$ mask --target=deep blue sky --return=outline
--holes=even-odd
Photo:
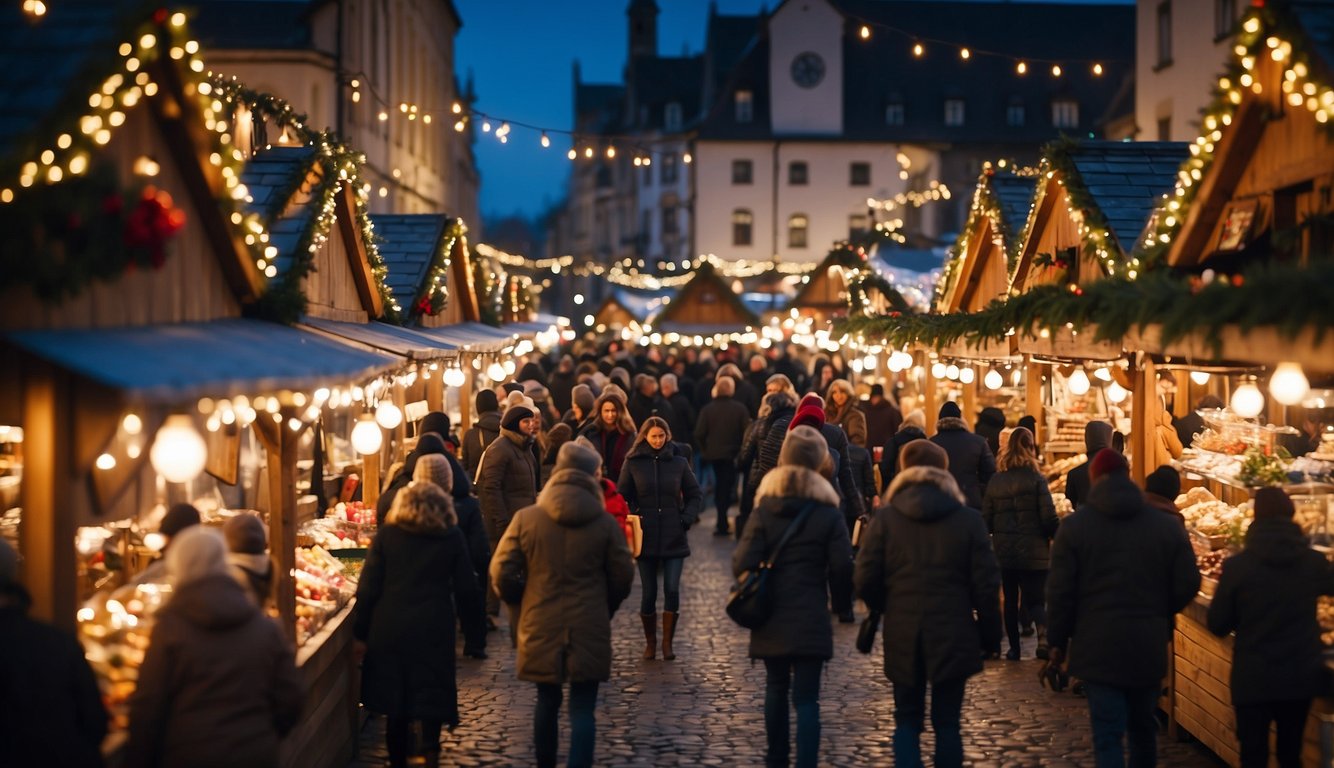
[[[483,112],[546,127],[568,129],[572,121],[572,62],[580,61],[583,82],[620,82],[626,55],[628,0],[454,0],[464,25],[456,43],[456,67],[461,81],[471,69],[479,98],[476,107]],[[569,165],[567,137],[552,136],[552,147],[542,150],[537,133],[515,128],[504,146],[491,135],[479,133],[476,149],[482,174],[481,210],[488,217],[519,212],[533,217],[561,198]],[[702,49],[708,14],[709,0],[659,0],[658,43],[660,54],[680,55],[684,49],[694,54]],[[716,0],[722,14],[754,14],[762,7],[775,8],[781,0]]]

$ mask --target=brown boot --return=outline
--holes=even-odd
[[[679,613],[677,612],[664,611],[663,615],[663,637],[662,644],[663,658],[666,660],[674,660],[676,657],[674,653],[672,645]]]
[[[656,653],[656,613],[642,613],[640,614],[646,641],[646,646],[642,656],[643,660],[654,660]]]

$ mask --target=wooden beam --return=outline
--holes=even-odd
[[[335,197],[335,210],[336,222],[345,245],[346,252],[357,292],[363,306],[372,320],[381,317],[384,313],[383,302],[369,258],[367,246],[362,237],[362,232],[357,220],[357,205],[354,192],[348,182],[343,182],[339,191]]]
[[[23,515],[20,527],[21,577],[32,598],[31,612],[34,617],[71,631],[75,628],[75,614],[77,599],[77,566],[74,547],[75,530],[71,496],[76,485],[70,469],[72,430],[69,381],[65,376],[47,363],[33,361],[27,369],[23,398],[23,414],[25,467],[20,492]]]
[[[470,360],[464,355],[460,355],[459,361],[461,369],[465,376],[465,381],[459,392],[460,421],[459,428],[461,433],[465,432],[473,426],[473,416],[472,411],[476,376]]]
[[[930,370],[931,360],[923,353],[923,372],[922,405],[925,418],[925,431],[928,436],[935,435],[939,407],[937,403],[937,382]]]
[[[296,598],[294,573],[295,563],[297,498],[296,491],[296,463],[300,435],[286,427],[287,421],[298,416],[298,410],[291,406],[285,406],[279,411],[280,421],[275,422],[263,415],[254,422],[257,434],[266,451],[267,460],[270,550],[275,563],[274,599],[279,612],[280,622],[291,639],[296,640],[295,616]]]
[[[1137,352],[1131,368],[1131,375],[1135,385],[1132,393],[1131,426],[1130,444],[1132,479],[1142,487],[1145,477],[1157,467],[1150,467],[1156,433],[1155,417],[1157,408],[1156,373],[1152,357],[1142,352]]]
[[[977,392],[978,383],[976,374],[977,370],[976,364],[966,363],[961,367],[966,368],[970,368],[974,370],[975,375],[972,381],[962,385],[962,409],[965,420],[971,423],[975,421],[978,414]]]
[[[1025,398],[1026,414],[1035,418],[1037,432],[1034,436],[1039,446],[1045,442],[1046,434],[1046,425],[1043,404],[1043,376],[1046,366],[1034,361],[1029,357],[1025,357]]]
[[[444,368],[442,367],[438,370],[431,372],[430,378],[425,381],[426,398],[428,410],[444,412]]]
[[[1034,191],[1035,196],[1041,188],[1043,192],[1040,206],[1033,218],[1033,225],[1028,230],[1027,238],[1022,247],[1013,278],[1010,283],[1010,289],[1023,291],[1027,283],[1027,274],[1031,267],[1042,232],[1058,201],[1063,199],[1063,193],[1056,185],[1054,179],[1045,179],[1040,182],[1039,188]]]
[[[466,237],[461,235],[455,242],[450,254],[451,272],[449,276],[450,302],[458,302],[459,316],[463,322],[480,322],[480,308],[473,277]]]

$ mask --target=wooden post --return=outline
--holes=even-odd
[[[977,389],[978,383],[976,374],[977,366],[972,363],[967,363],[963,367],[973,370],[975,375],[972,381],[962,385],[962,409],[965,421],[972,425],[976,420],[978,414]]]
[[[444,370],[442,366],[438,370],[430,372],[430,378],[426,380],[426,399],[429,411],[444,411]]]
[[[471,428],[473,424],[472,408],[473,404],[475,380],[475,372],[471,364],[472,360],[460,355],[460,365],[465,377],[465,381],[459,392],[460,424],[459,428],[461,433]]]
[[[1191,387],[1192,383],[1189,377],[1189,372],[1183,369],[1177,369],[1172,372],[1176,387],[1176,395],[1174,396],[1172,414],[1176,417],[1182,417],[1190,413],[1194,408],[1195,399],[1192,395]]]
[[[380,493],[380,459],[381,451],[376,452],[362,457],[363,466],[362,479],[362,501],[367,506],[374,506],[378,500]]]
[[[403,455],[407,453],[404,449],[407,431],[406,405],[407,399],[406,388],[402,385],[395,382],[392,392],[392,401],[404,415],[398,426],[393,431],[391,436],[396,450]],[[390,458],[391,463],[398,458],[391,453]]]
[[[1031,356],[1025,355],[1025,406],[1026,413],[1034,418],[1037,432],[1034,436],[1039,446],[1045,443],[1046,431],[1047,427],[1043,405],[1043,376],[1044,366],[1033,360]]]
[[[923,375],[924,381],[922,391],[923,408],[926,426],[925,431],[929,437],[935,434],[939,407],[937,403],[937,383],[930,369],[931,364],[929,357],[924,356]]]
[[[23,515],[20,527],[20,546],[22,553],[22,579],[32,598],[32,616],[71,631],[75,629],[77,590],[77,565],[74,548],[75,528],[70,497],[77,484],[70,474],[74,425],[70,423],[69,390],[68,381],[50,365],[34,363],[29,369],[23,399],[23,413],[25,467],[21,491]]]
[[[1150,466],[1153,442],[1156,438],[1155,409],[1159,407],[1157,401],[1155,365],[1144,352],[1137,352],[1130,371],[1134,387],[1132,405],[1132,420],[1129,450],[1132,454],[1132,479],[1141,486],[1147,476],[1155,468]]]
[[[274,596],[282,626],[291,638],[295,641],[295,565],[297,496],[296,491],[296,467],[300,434],[287,427],[289,420],[298,417],[298,410],[292,406],[284,406],[278,414],[279,421],[270,420],[264,413],[255,421],[256,433],[266,449],[269,496],[269,525],[271,554],[275,562],[275,575]]]

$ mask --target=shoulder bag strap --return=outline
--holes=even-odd
[[[801,511],[784,533],[778,542],[773,551],[765,561],[761,563],[761,568],[772,568],[782,550],[786,544],[798,531],[815,507],[815,502],[807,502]]]

